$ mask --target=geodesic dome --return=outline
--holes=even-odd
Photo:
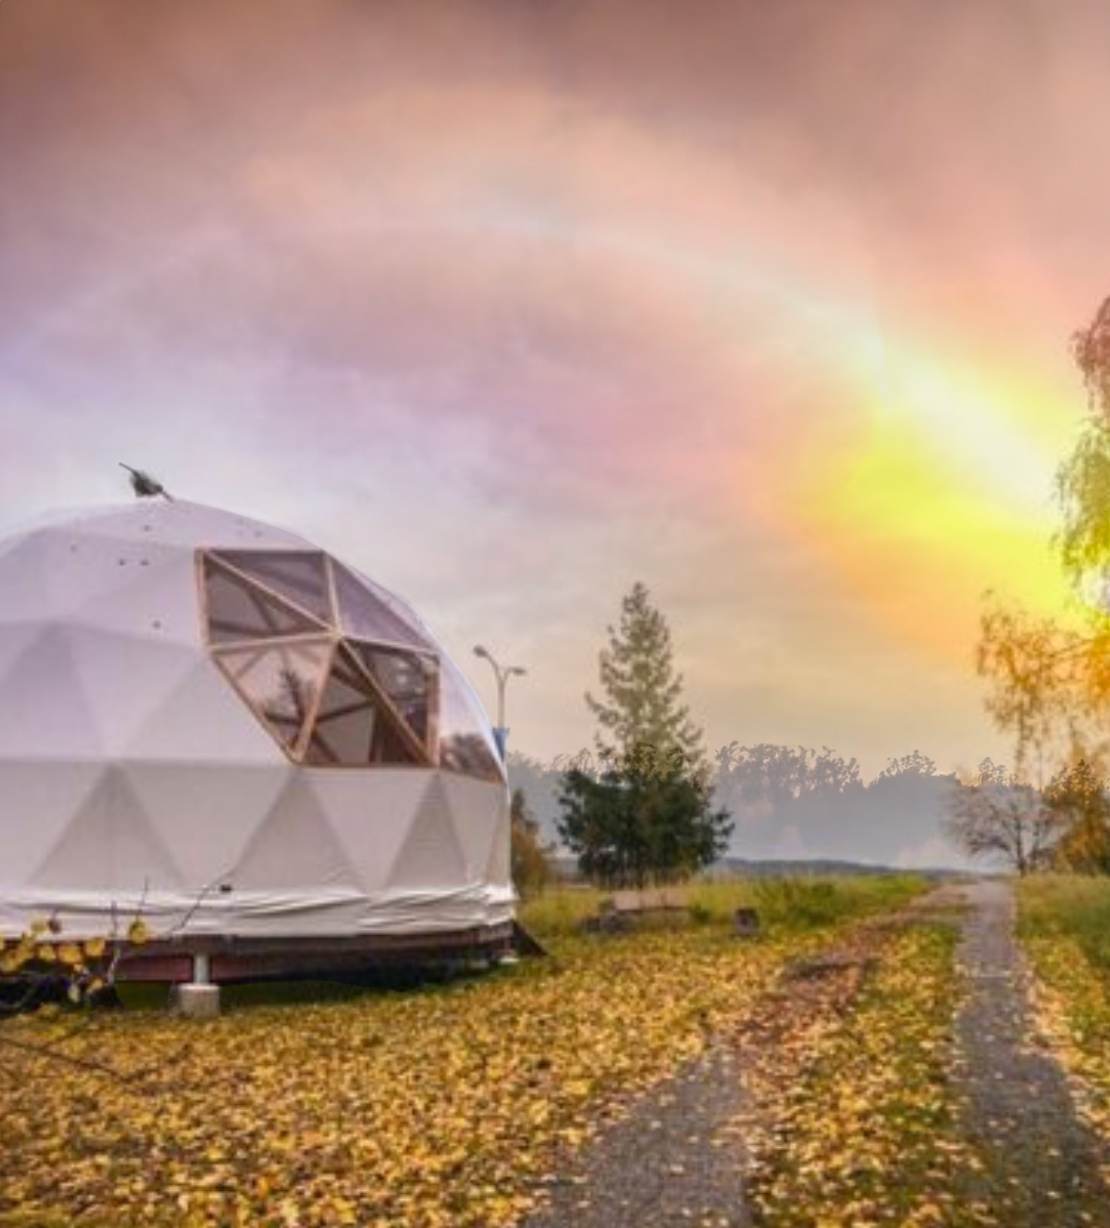
[[[507,784],[488,721],[470,686],[411,608],[363,576],[294,534],[191,502],[144,502],[51,519],[0,542],[0,936],[20,933],[34,917],[57,916],[68,934],[100,934],[138,911],[162,938],[432,935],[504,926],[512,917]]]

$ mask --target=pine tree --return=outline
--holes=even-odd
[[[600,700],[587,693],[585,701],[603,729],[596,742],[601,756],[609,759],[625,755],[639,745],[648,744],[664,754],[676,748],[682,751],[691,770],[699,775],[707,772],[701,732],[690,721],[688,708],[681,703],[682,679],[674,670],[670,630],[662,613],[652,605],[647,588],[638,581],[623,600],[619,630],[608,626],[609,646],[600,653],[600,681],[606,697]]]
[[[565,773],[560,801],[563,813],[557,824],[560,840],[577,855],[582,873],[607,886],[639,886],[686,877],[714,861],[725,850],[732,827],[727,811],[713,809],[708,767],[698,730],[690,721],[688,709],[681,703],[682,679],[674,671],[670,633],[664,616],[651,604],[647,588],[638,582],[624,599],[619,630],[609,627],[609,646],[600,653],[600,681],[606,697],[600,700],[587,693],[586,701],[602,728],[596,742],[602,765],[597,773],[573,766]]]
[[[564,810],[557,824],[560,839],[577,857],[581,873],[604,887],[643,887],[649,883],[681,880],[710,864],[726,850],[733,825],[726,810],[713,810],[710,792],[690,773],[683,753],[679,748],[664,756],[644,742],[610,762],[597,778],[576,768],[566,773],[560,801]]]

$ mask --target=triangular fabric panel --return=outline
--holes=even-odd
[[[5,555],[3,561],[5,578],[3,600],[0,604],[0,623],[12,621],[33,620],[39,622],[57,613],[57,596],[52,590],[50,579],[54,559],[61,556],[56,543],[47,544],[37,535],[30,535],[22,540],[17,547]]]
[[[420,805],[413,817],[409,830],[389,876],[390,886],[431,888],[442,887],[455,887],[466,881],[466,859],[456,834],[442,782],[433,775]]]
[[[190,551],[162,547],[157,554],[151,550],[152,557],[130,558],[122,568],[117,559],[112,570],[118,574],[118,583],[79,595],[81,599],[73,606],[72,619],[75,625],[140,638],[140,642],[151,640],[159,643],[195,647],[202,639],[197,582]]]
[[[31,882],[42,887],[70,887],[79,882],[84,889],[138,893],[147,888],[152,891],[181,888],[184,884],[176,863],[121,768],[109,767],[32,876]]]
[[[67,632],[67,643],[75,674],[90,710],[94,712],[97,730],[106,753],[111,757],[122,753],[129,742],[142,730],[151,714],[185,681],[198,664],[195,649],[143,641],[108,632],[72,627]]]
[[[302,777],[328,815],[331,826],[359,873],[360,879],[368,891],[381,890],[390,885],[390,874],[410,825],[429,786],[431,775],[427,770],[383,767],[371,773],[336,770],[308,770]]]
[[[0,705],[0,742],[6,757],[14,758],[71,760],[104,757],[104,747],[96,712],[88,700],[72,659],[69,635],[64,629],[48,628],[41,633],[8,668],[4,681],[3,701]]]
[[[329,823],[326,811],[317,797],[300,776],[295,774],[252,835],[232,873],[233,889],[258,890],[337,886],[361,886],[358,874]]]
[[[144,601],[135,599],[149,587],[161,590],[160,613],[166,613],[170,603],[179,608],[186,597],[196,619],[196,582],[190,553],[147,540],[118,541],[83,536],[70,541],[57,540],[43,560],[52,597],[52,606],[62,615],[75,621],[98,625],[105,619],[112,623],[114,615],[125,623],[144,612]],[[174,596],[168,597],[165,590],[171,577]]]
[[[0,883],[19,885],[41,864],[66,828],[73,820],[105,771],[104,766],[96,761],[50,763],[0,760],[0,810],[6,818],[16,818],[18,822],[6,824],[3,853],[0,857]]]
[[[284,758],[264,733],[273,762],[135,762],[127,764],[127,777],[163,840],[174,850],[175,858],[190,890],[230,881],[233,871],[253,833],[261,826],[297,769]]]
[[[162,762],[268,764],[284,761],[284,756],[263,724],[231,686],[213,661],[199,656],[190,674],[148,717],[144,725],[129,743],[126,750],[127,759]]]
[[[485,877],[487,868],[494,853],[494,841],[502,831],[507,835],[506,821],[509,811],[508,793],[503,786],[472,779],[453,773],[443,773],[441,782],[454,820],[454,826],[465,855],[468,881],[480,881]]]
[[[18,551],[24,550],[30,534],[26,532],[17,532],[0,540],[0,565],[6,565],[8,559]]]
[[[44,631],[41,622],[27,622],[0,623],[0,686],[5,685],[5,676],[16,664],[25,652]]]

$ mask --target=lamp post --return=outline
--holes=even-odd
[[[527,670],[518,666],[501,666],[489,651],[483,645],[476,645],[473,650],[475,655],[488,661],[493,669],[497,685],[497,725],[493,731],[499,752],[503,761],[505,760],[508,729],[505,724],[505,692],[508,678],[514,675],[525,675]]]

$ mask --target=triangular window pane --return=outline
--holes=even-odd
[[[312,712],[331,649],[327,642],[274,646],[259,650],[254,648],[225,649],[215,655],[216,661],[245,697],[254,711],[280,742],[290,751],[294,750]]]
[[[320,624],[219,565],[213,558],[205,557],[204,564],[208,635],[212,643],[219,644],[245,640],[303,634],[321,631]]]
[[[422,744],[417,746],[396,727],[398,713],[382,710],[385,706],[376,688],[356,662],[351,645],[344,643],[335,654],[331,670],[320,701],[318,713],[306,754],[307,762],[349,765],[366,765],[372,763],[414,763],[422,761]]]
[[[339,619],[342,629],[351,636],[361,639],[408,645],[425,649],[430,647],[421,636],[349,571],[333,561],[333,572],[339,608]]]
[[[448,665],[440,672],[440,721],[439,732],[440,762],[442,767],[485,780],[500,782],[505,780],[504,771],[488,731],[489,727],[476,700],[465,683],[453,668]]]
[[[494,754],[489,748],[484,737],[479,734],[456,733],[440,739],[440,752],[441,766],[450,770],[499,784],[503,779],[502,770]]]
[[[371,750],[371,762],[377,764],[423,764],[427,761],[384,720],[380,720],[377,725]]]
[[[341,654],[337,652],[321,699],[317,718],[306,756],[307,760],[314,763],[366,764],[370,762],[372,740],[377,716],[371,687]]]
[[[329,623],[334,622],[325,566],[325,555],[311,551],[257,550],[253,551],[221,551],[216,555],[287,598],[322,622]]]
[[[370,763],[378,713],[372,705],[366,703],[361,706],[336,713],[317,722],[306,754],[306,762],[364,766]]]
[[[359,662],[390,700],[398,713],[421,742],[427,739],[430,679],[438,667],[434,659],[408,652],[386,649],[349,640],[346,645],[356,656]]]

